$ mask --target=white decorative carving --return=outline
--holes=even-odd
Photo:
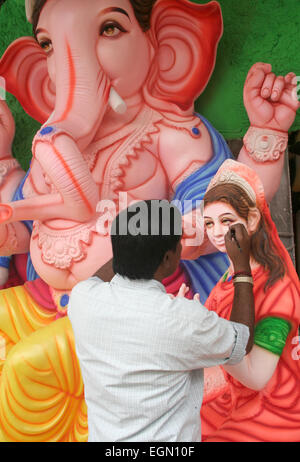
[[[246,149],[251,157],[257,162],[270,162],[278,160],[283,152],[286,150],[288,142],[288,135],[287,133],[269,129],[265,129],[251,126],[247,132],[244,138],[244,144]]]
[[[51,229],[38,221],[35,221],[33,225],[32,239],[37,238],[39,247],[41,251],[43,261],[48,264],[60,269],[67,269],[75,262],[79,262],[85,258],[86,254],[83,244],[90,245],[92,240],[92,233],[95,229],[95,223],[87,224],[83,224],[70,229],[64,230]]]

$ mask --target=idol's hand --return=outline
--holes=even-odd
[[[244,102],[251,125],[257,127],[277,130],[287,132],[295,120],[296,112],[300,106],[297,96],[297,82],[296,75],[292,72],[284,76],[277,76],[273,73],[271,64],[261,63],[256,63],[251,67],[246,80],[244,88]]]
[[[189,291],[191,289],[184,283],[183,283],[180,288],[178,292],[177,296],[175,296],[172,294],[167,294],[169,295],[171,299],[180,298],[184,298]],[[200,297],[198,293],[196,293],[193,298],[194,300],[199,301],[200,301]]]

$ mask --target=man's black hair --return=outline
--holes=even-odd
[[[115,219],[112,225],[111,232],[111,237],[113,253],[113,268],[114,272],[133,280],[140,279],[152,279],[156,271],[162,262],[167,251],[175,251],[182,234],[182,219],[181,214],[177,208],[165,200],[149,200],[135,203],[127,209],[121,212]]]
[[[4,4],[6,0],[0,0],[0,7]]]

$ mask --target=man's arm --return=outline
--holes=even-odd
[[[104,282],[110,282],[111,280],[115,275],[114,271],[113,270],[113,258],[110,260],[101,267],[93,276],[95,276],[99,278]]]
[[[234,283],[234,296],[233,305],[231,313],[230,321],[246,325],[249,329],[250,334],[246,350],[246,355],[250,352],[253,346],[255,315],[254,307],[253,284],[251,284],[250,249],[250,239],[244,226],[240,224],[236,224],[231,227],[225,238],[225,243],[228,255],[233,264],[235,274],[240,273],[241,276]],[[250,282],[237,282],[244,277]],[[234,231],[236,240],[233,238],[231,230]]]
[[[235,283],[234,298],[230,321],[246,325],[249,329],[250,333],[248,343],[246,349],[246,355],[250,352],[253,346],[254,330],[254,323],[255,319],[254,312],[254,301],[253,294],[252,285],[248,283]]]

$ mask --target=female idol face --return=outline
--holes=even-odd
[[[230,205],[223,202],[214,202],[216,203],[211,203],[205,206],[204,211],[204,219],[207,235],[211,243],[221,252],[226,253],[225,241],[225,237],[231,225],[239,223],[243,224],[248,232],[250,231],[248,225],[247,221],[238,215],[237,213]]]

